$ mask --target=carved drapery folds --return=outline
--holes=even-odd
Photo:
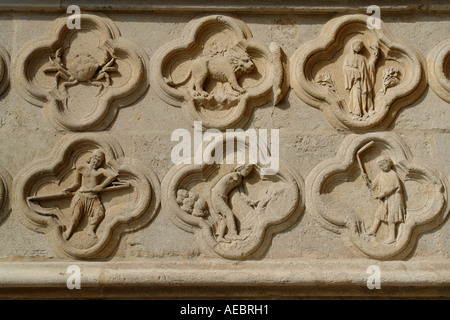
[[[419,98],[425,89],[426,83],[423,68],[423,57],[408,45],[393,36],[382,21],[380,29],[368,29],[366,15],[348,15],[330,20],[324,27],[319,37],[302,45],[294,54],[291,59],[291,81],[294,92],[306,103],[323,111],[329,122],[338,129],[348,129],[354,131],[366,130],[374,127],[385,128],[393,121],[399,109],[409,105]]]
[[[281,163],[279,170],[273,174],[266,174],[265,167],[259,163],[252,164],[248,159],[240,164],[217,163],[207,158],[200,164],[180,164],[173,167],[166,176],[162,184],[163,200],[163,205],[172,222],[181,229],[194,234],[197,240],[206,245],[209,250],[226,259],[242,259],[258,257],[266,252],[274,234],[290,227],[298,220],[304,209],[303,179],[293,170],[285,164]],[[218,150],[226,145],[221,142],[213,141],[204,150]],[[236,153],[224,152],[225,157],[233,156],[237,157],[238,152],[249,152],[242,149]]]
[[[158,211],[160,194],[158,178],[148,169],[144,170],[137,161],[125,157],[121,148],[110,136],[101,136],[89,134],[80,134],[62,140],[55,148],[48,158],[36,161],[20,172],[15,181],[15,203],[22,214],[22,222],[30,229],[46,234],[53,249],[60,256],[68,256],[74,258],[103,258],[111,254],[124,232],[134,231],[148,224]]]
[[[254,107],[259,107],[272,101],[274,105],[278,104],[285,94],[289,86],[285,72],[286,64],[286,59],[280,47],[275,43],[267,45],[257,39],[253,38],[249,29],[242,21],[229,17],[218,15],[212,15],[192,21],[186,28],[186,32],[181,39],[169,43],[160,48],[155,54],[152,60],[152,86],[164,101],[174,106],[182,107],[191,120],[202,121],[205,127],[221,129],[243,126],[251,117]]]
[[[69,29],[67,25],[67,18],[63,17],[56,20],[52,25],[46,38],[34,41],[21,50],[15,65],[15,75],[20,93],[29,102],[45,109],[47,115],[56,127],[75,131],[104,129],[112,123],[118,108],[129,105],[140,97],[148,87],[146,65],[147,57],[145,52],[137,45],[121,36],[120,32],[111,19],[90,14],[81,14],[80,23],[81,29]]]
[[[323,161],[313,169],[306,180],[307,205],[319,223],[328,230],[341,234],[347,245],[358,253],[374,259],[386,259],[406,257],[415,246],[419,234],[434,229],[442,223],[448,213],[448,193],[445,177],[436,171],[415,163],[407,146],[397,135],[389,133],[373,133],[362,135],[350,135],[343,142],[335,158]]]
[[[429,81],[430,86],[435,93],[442,99],[450,104],[450,38],[448,38],[439,43],[429,54],[427,58]]]

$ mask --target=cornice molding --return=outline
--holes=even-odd
[[[239,0],[232,0],[224,1],[214,0],[208,1],[207,7],[204,2],[199,0],[190,0],[182,1],[176,0],[158,1],[132,0],[128,1],[122,0],[110,1],[106,2],[101,0],[81,1],[53,0],[42,0],[38,1],[28,0],[6,0],[0,3],[0,11],[36,11],[59,12],[65,11],[69,5],[78,5],[82,10],[97,11],[95,10],[108,11],[125,11],[178,12],[248,12],[260,14],[281,13],[291,14],[294,13],[358,13],[365,12],[368,6],[372,5],[372,2],[363,0],[346,3],[346,1],[332,0],[320,1],[320,3],[303,0],[298,1],[294,0],[250,1],[243,2]],[[399,4],[393,4],[388,0],[377,1],[377,5],[381,8],[382,12],[434,12],[438,11],[445,12],[450,12],[450,5],[444,1],[411,0],[403,1]]]

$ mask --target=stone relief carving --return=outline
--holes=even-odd
[[[7,170],[1,166],[0,167],[0,224],[4,221],[9,214],[11,210],[10,197],[10,193],[12,189],[12,178]]]
[[[306,179],[307,205],[311,210],[319,224],[327,229],[342,235],[344,242],[358,254],[377,259],[405,258],[416,245],[418,234],[437,228],[443,221],[448,213],[448,192],[445,177],[438,172],[416,163],[406,145],[397,135],[389,133],[371,133],[363,135],[350,135],[343,142],[335,158],[323,161],[313,169]]]
[[[427,58],[428,69],[429,77],[429,82],[430,86],[437,95],[446,102],[450,103],[450,38],[448,38],[439,43],[429,54]]]
[[[252,164],[247,161],[243,164],[216,163],[207,159],[201,164],[180,164],[173,167],[168,173],[162,182],[163,198],[163,206],[169,215],[172,222],[181,229],[194,234],[199,242],[206,245],[209,250],[226,259],[242,259],[260,256],[268,250],[273,234],[289,228],[298,220],[304,209],[303,180],[297,173],[282,162],[277,174],[264,175],[263,167],[260,163]],[[216,150],[219,142],[212,142],[205,149]]]
[[[44,73],[55,72],[55,86],[58,90],[63,89],[58,93],[65,94],[64,104],[67,105],[68,93],[67,87],[76,85],[81,82],[88,82],[90,85],[99,86],[99,91],[96,96],[100,95],[103,89],[105,89],[111,85],[111,79],[110,72],[119,72],[115,64],[115,58],[111,57],[109,52],[105,51],[105,61],[99,61],[88,53],[79,53],[65,63],[62,61],[61,56],[62,48],[59,48],[55,53],[55,58],[49,57],[51,66],[44,70]],[[59,81],[60,77],[64,81]],[[106,82],[102,82],[103,78]]]
[[[66,24],[67,18],[63,17],[56,20],[49,30],[47,38],[36,40],[29,44],[20,52],[15,65],[15,75],[21,95],[29,102],[45,109],[47,115],[56,127],[74,131],[91,130],[103,130],[111,124],[117,112],[117,108],[129,105],[138,99],[148,88],[146,65],[147,57],[145,52],[137,45],[122,37],[117,27],[110,19],[91,14],[81,14],[80,23],[82,29],[69,29]]]
[[[8,171],[0,165],[0,223],[4,221],[9,214],[11,210],[10,199],[10,195],[12,183],[12,179]],[[8,71],[10,62],[10,58],[8,52],[0,45],[0,97],[5,91],[9,85],[9,73]]]
[[[172,105],[183,108],[193,121],[202,121],[204,126],[222,129],[244,125],[251,116],[253,108],[261,106],[272,101],[276,106],[284,96],[289,86],[285,72],[286,66],[286,59],[280,47],[273,42],[268,46],[257,39],[253,38],[251,32],[243,22],[227,16],[213,15],[192,21],[186,28],[187,32],[179,39],[166,44],[157,51],[152,59],[152,78],[156,92],[166,102]]]
[[[393,36],[381,20],[381,29],[370,29],[366,27],[367,15],[348,15],[333,19],[326,24],[317,38],[302,45],[294,54],[291,59],[291,81],[294,92],[306,103],[323,111],[329,122],[336,128],[357,131],[366,130],[374,127],[385,128],[393,121],[399,109],[410,104],[420,97],[426,86],[425,76],[423,70],[423,57],[411,47]]]
[[[367,117],[375,112],[373,101],[373,95],[375,71],[375,65],[378,58],[379,47],[378,46],[378,42],[371,46],[372,53],[369,59],[360,53],[364,46],[364,42],[360,39],[355,39],[351,44],[351,52],[346,55],[343,64],[343,76],[345,84],[345,90],[348,91],[348,98],[346,102],[350,113],[357,119],[361,117]]]
[[[143,170],[141,165],[136,161],[125,157],[119,145],[108,136],[100,136],[89,134],[80,134],[68,138],[59,143],[48,158],[36,161],[20,172],[15,183],[15,194],[18,210],[23,213],[22,222],[30,229],[46,234],[51,246],[59,256],[77,258],[103,258],[108,256],[115,248],[123,233],[137,230],[150,222],[159,207],[160,195],[158,178],[149,170]]]
[[[8,87],[9,85],[9,75],[8,70],[10,62],[10,58],[9,55],[5,49],[1,46],[0,47],[0,95],[2,95]]]

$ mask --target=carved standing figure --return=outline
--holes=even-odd
[[[102,191],[117,178],[117,174],[108,169],[101,167],[105,160],[105,153],[101,150],[97,148],[91,155],[87,162],[76,166],[76,177],[74,183],[70,186],[62,190],[67,193],[77,191],[71,202],[72,216],[71,221],[64,234],[66,240],[71,237],[80,220],[83,215],[89,216],[88,234],[96,238],[96,230],[99,224],[105,215],[105,209],[99,196],[98,193]]]
[[[397,224],[405,221],[406,213],[403,190],[401,181],[393,167],[392,160],[386,157],[384,157],[377,162],[381,170],[373,182],[368,184],[372,192],[372,196],[377,199],[381,200],[381,203],[377,210],[371,227],[367,234],[371,235],[375,235],[382,220],[388,224],[389,231],[387,241],[387,243],[394,243],[396,240],[396,226]]]
[[[253,168],[253,165],[243,165],[235,168],[233,172],[227,174],[221,178],[211,190],[211,197],[212,205],[216,211],[223,219],[219,221],[217,229],[217,239],[220,241],[228,241],[225,238],[225,233],[227,230],[227,238],[232,240],[243,239],[238,234],[234,213],[232,211],[228,203],[229,199],[229,193],[235,188],[241,185],[245,177],[249,175]]]
[[[349,98],[347,103],[350,113],[358,117],[367,116],[374,112],[373,98],[373,94],[375,75],[375,65],[378,57],[379,48],[377,43],[370,47],[373,49],[371,57],[368,59],[360,53],[364,46],[363,41],[359,39],[353,41],[351,45],[352,51],[346,55],[343,66],[343,70],[345,83],[345,88],[349,94]]]

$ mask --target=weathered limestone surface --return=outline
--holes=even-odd
[[[354,297],[450,298],[450,224],[449,220],[450,156],[450,7],[446,1],[377,1],[381,9],[380,30],[366,27],[368,1],[245,1],[141,1],[71,1],[3,1],[0,5],[0,218],[0,298],[281,298]],[[240,151],[252,152],[252,140],[242,141],[242,149],[227,150],[226,129],[268,130],[271,140],[258,146],[271,152],[279,137],[279,165],[275,174],[268,172],[267,162],[216,163],[218,149],[235,160]],[[185,163],[174,164],[173,152],[180,140],[171,138],[174,131],[195,136],[195,121],[201,121],[204,129],[214,130],[223,140],[204,141],[202,148],[210,154],[196,163],[194,146]],[[66,8],[73,3],[81,8],[80,29],[68,29]],[[67,289],[70,265],[81,267],[81,290]],[[380,268],[381,290],[367,288],[368,269],[373,264]]]

